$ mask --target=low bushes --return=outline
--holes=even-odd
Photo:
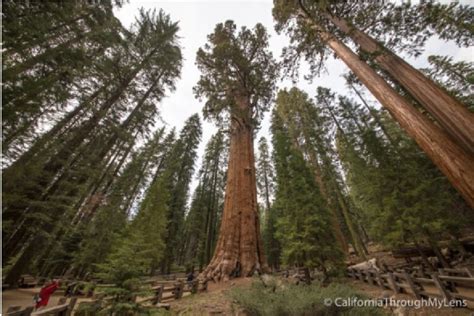
[[[339,283],[332,283],[326,287],[322,287],[318,282],[311,285],[296,285],[283,283],[274,279],[264,282],[259,281],[255,281],[251,287],[233,289],[228,293],[232,299],[250,315],[316,315],[348,315],[353,316],[385,315],[383,309],[375,307],[336,307],[333,301],[337,298],[358,298],[362,299],[366,298],[347,285]]]

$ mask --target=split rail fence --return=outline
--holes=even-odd
[[[37,311],[33,311],[34,307],[32,306],[24,308],[23,309],[19,306],[13,306],[9,307],[4,316],[41,316],[46,315],[63,316],[67,316],[71,315],[77,300],[77,298],[71,298],[68,303],[67,298],[61,298],[58,303],[58,305],[42,309]]]
[[[413,295],[418,299],[427,298],[435,298],[444,299],[448,301],[455,300],[465,300],[474,304],[474,278],[471,272],[467,269],[439,269],[438,272],[427,273],[417,270],[408,271],[404,269],[396,272],[380,272],[375,270],[350,268],[347,271],[347,275],[352,278],[357,279],[372,285],[391,290],[396,293],[403,293]]]
[[[137,297],[136,302],[140,304],[150,304],[158,307],[169,308],[168,302],[180,299],[187,293],[193,294],[207,291],[207,281],[203,282],[196,280],[189,282],[179,279],[175,281],[156,281],[150,282],[153,295],[146,297]],[[66,298],[61,298],[56,306],[49,307],[38,311],[33,311],[34,307],[33,306],[22,308],[19,306],[10,306],[4,316],[40,316],[44,315],[65,316],[71,315],[78,298],[73,296],[68,303]],[[79,306],[82,304],[99,304],[103,300],[110,300],[114,298],[100,293],[100,289],[115,286],[112,284],[98,284],[96,287],[97,294],[93,294],[95,298],[91,301],[84,302],[80,302]]]

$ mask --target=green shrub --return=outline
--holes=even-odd
[[[266,283],[267,287],[261,281],[255,281],[250,288],[238,288],[232,289],[229,293],[230,297],[241,307],[245,309],[250,315],[275,315],[279,316],[290,315],[348,315],[353,316],[385,315],[383,309],[375,307],[337,307],[333,304],[326,307],[324,303],[325,299],[332,299],[333,303],[335,298],[352,298],[356,297],[362,299],[367,298],[345,284],[337,283],[332,283],[326,287],[322,287],[318,282],[311,285],[297,285],[282,283],[279,281],[273,280]]]

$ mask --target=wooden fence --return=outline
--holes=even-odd
[[[34,307],[32,306],[22,309],[18,306],[9,307],[4,316],[37,316],[46,315],[63,316],[67,316],[71,315],[72,311],[73,310],[77,300],[77,298],[71,298],[68,303],[66,298],[61,298],[58,303],[58,305],[42,309],[37,311],[33,311]]]
[[[153,283],[152,290],[154,291],[154,295],[150,297],[144,298],[138,298],[137,301],[139,303],[143,303],[150,302],[154,305],[161,303],[166,303],[170,301],[175,300],[182,298],[185,293],[195,294],[195,293],[207,291],[207,281],[201,282],[199,280],[195,280],[191,282],[187,282],[178,279],[177,281],[158,281]]]
[[[180,299],[187,293],[193,294],[207,291],[207,281],[203,282],[196,280],[189,282],[178,278],[176,281],[159,281],[145,282],[151,284],[151,288],[153,295],[146,297],[136,297],[135,302],[139,304],[150,305],[169,309],[169,302]],[[80,303],[83,304],[98,304],[102,301],[112,300],[114,297],[108,297],[103,294],[97,293],[93,301]],[[111,284],[106,285],[99,285],[98,288],[104,288],[114,286]]]
[[[169,307],[167,303],[174,300],[181,299],[185,293],[190,293],[192,294],[207,291],[207,281],[203,282],[196,280],[189,282],[178,278],[176,281],[153,281],[151,288],[153,292],[153,295],[146,297],[140,297],[136,298],[136,302],[140,304],[150,304],[154,306],[158,306],[167,308]],[[61,298],[58,303],[58,305],[35,311],[33,306],[27,307],[22,309],[20,306],[11,306],[4,315],[9,316],[39,316],[43,315],[66,316],[70,315],[76,303],[77,297],[73,297],[67,303],[66,298]],[[109,300],[113,297],[107,297],[100,293],[94,295],[95,299],[88,302],[81,302],[81,304],[95,304],[100,303],[101,300]],[[115,286],[112,284],[101,284],[96,287],[97,289]]]
[[[363,281],[369,284],[379,286],[384,289],[389,289],[396,293],[404,293],[412,295],[419,299],[432,297],[444,299],[450,301],[454,299],[464,300],[474,302],[474,295],[472,294],[474,287],[474,278],[471,272],[467,269],[457,270],[459,269],[439,269],[438,272],[426,273],[422,271],[411,271],[411,273],[405,270],[384,273],[374,270],[369,270],[349,268],[346,273],[349,277]]]

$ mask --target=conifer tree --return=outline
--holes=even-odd
[[[474,169],[472,165],[469,152],[449,137],[447,133],[436,125],[416,109],[406,99],[401,96],[379,75],[344,43],[330,27],[323,23],[325,19],[319,19],[301,2],[281,0],[275,2],[273,13],[276,23],[276,31],[285,31],[291,36],[291,45],[286,50],[285,59],[287,67],[292,68],[302,55],[311,63],[313,72],[317,72],[321,70],[324,61],[327,57],[329,49],[345,62],[358,78],[371,92],[425,152],[458,190],[470,205],[474,205],[474,188],[468,179],[474,177]],[[315,9],[322,9],[316,5]]]
[[[200,120],[198,114],[194,114],[186,121],[184,126],[180,133],[178,140],[174,144],[166,163],[164,170],[157,178],[153,180],[152,184],[157,181],[162,181],[166,187],[169,194],[169,210],[166,215],[166,230],[164,242],[166,246],[165,251],[166,255],[160,263],[161,273],[170,273],[173,262],[177,261],[179,254],[179,247],[183,242],[181,239],[183,235],[184,225],[184,221],[190,185],[197,156],[197,148],[201,139],[202,132]],[[147,192],[148,195],[153,193]]]
[[[197,64],[202,73],[195,90],[196,96],[206,98],[204,112],[205,118],[212,118],[220,122],[224,120],[230,130],[229,166],[227,174],[226,195],[218,242],[211,262],[203,273],[203,278],[227,279],[231,274],[245,276],[251,275],[255,270],[264,270],[266,266],[261,240],[256,195],[256,180],[253,141],[254,131],[264,112],[268,107],[273,96],[274,82],[277,76],[277,65],[268,49],[268,36],[263,26],[258,23],[252,31],[244,27],[238,30],[232,20],[217,25],[213,33],[208,36],[209,43],[197,52]]]
[[[61,225],[72,220],[82,205],[89,202],[101,187],[106,190],[111,184],[102,170],[116,170],[111,173],[116,175],[127,159],[128,154],[132,151],[131,145],[137,137],[148,138],[148,132],[157,117],[156,102],[160,101],[167,89],[173,89],[175,80],[179,75],[182,59],[177,41],[178,26],[163,12],[146,12],[142,10],[138,19],[130,31],[125,32],[128,46],[112,49],[109,55],[113,63],[102,68],[108,71],[107,75],[111,78],[104,87],[92,93],[93,98],[84,97],[84,104],[79,104],[80,111],[72,110],[58,128],[54,127],[42,137],[15,162],[5,170],[3,215],[5,219],[3,232],[4,240],[3,249],[6,263],[15,254],[22,253],[14,263],[7,277],[11,283],[15,282],[19,273],[29,265],[40,253],[47,254],[42,249],[57,236],[70,229]],[[102,31],[107,35],[108,29]]]
[[[436,238],[440,238],[446,231],[454,230],[462,225],[449,210],[456,206],[458,212],[464,213],[468,212],[469,206],[459,207],[462,203],[456,193],[429,160],[421,153],[412,140],[406,137],[388,116],[381,116],[384,125],[400,140],[398,150],[394,152],[387,150],[388,143],[381,139],[381,135],[372,132],[372,125],[356,124],[347,113],[358,113],[356,105],[348,99],[344,99],[339,104],[337,114],[338,124],[344,127],[344,132],[338,131],[336,140],[339,156],[343,163],[350,194],[358,209],[362,210],[364,219],[369,229],[370,236],[376,240],[392,247],[399,247],[410,242],[421,244],[425,243],[437,250]]]
[[[303,155],[294,145],[289,132],[275,110],[272,115],[272,131],[277,183],[276,196],[274,207],[278,209],[277,230],[276,235],[281,244],[282,259],[284,263],[309,268],[319,268],[326,276],[330,270],[340,270],[343,253],[337,245],[330,223],[331,214],[327,207],[308,166],[304,160]]]
[[[283,90],[279,92],[277,100],[279,114],[287,126],[290,134],[296,147],[304,153],[314,172],[316,182],[327,206],[333,215],[332,223],[335,236],[338,238],[341,248],[346,251],[346,238],[343,233],[343,227],[347,227],[352,244],[357,252],[361,257],[365,257],[366,251],[358,228],[351,214],[349,204],[341,189],[342,185],[342,178],[337,171],[335,162],[337,159],[334,154],[331,144],[330,131],[330,124],[328,124],[328,120],[309,98],[308,95],[296,88],[293,88],[289,91]]]
[[[278,243],[275,237],[276,229],[276,214],[272,213],[276,211],[272,207],[272,201],[274,196],[275,184],[274,186],[275,178],[274,169],[268,144],[265,137],[260,137],[258,144],[257,173],[257,187],[259,196],[264,202],[262,207],[263,211],[260,212],[263,218],[262,228],[263,242],[269,266],[273,269],[277,269],[280,264],[280,257]]]
[[[474,92],[472,86],[474,82],[474,63],[464,61],[454,62],[452,57],[432,55],[428,57],[430,67],[421,70],[443,87],[455,97],[460,100],[469,107],[470,111],[474,111]]]
[[[224,195],[225,179],[225,172],[227,145],[223,132],[220,131],[213,135],[207,145],[200,170],[198,174],[199,183],[194,192],[189,212],[186,217],[185,230],[185,238],[183,248],[184,263],[192,270],[197,265],[200,271],[208,264],[211,259],[217,239],[218,226],[222,211]]]
[[[261,137],[258,142],[258,146],[257,169],[257,191],[261,198],[264,202],[264,212],[263,218],[266,222],[267,215],[271,208],[271,200],[273,193],[274,188],[273,184],[274,180],[274,173],[267,141],[265,137]]]

